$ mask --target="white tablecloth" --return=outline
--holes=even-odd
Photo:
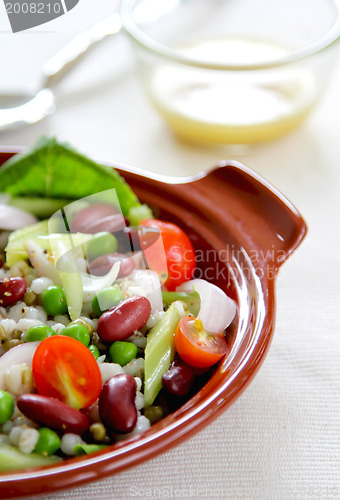
[[[210,150],[178,142],[147,102],[134,74],[127,41],[121,35],[106,42],[59,87],[56,113],[44,121],[28,128],[0,134],[1,145],[30,145],[43,133],[68,141],[84,153],[112,161],[125,162],[153,171],[171,175],[189,175],[214,166],[218,161],[232,158],[240,160],[269,180],[293,202],[305,218],[310,231],[303,244],[283,267],[277,282],[277,321],[274,339],[267,357],[256,379],[234,405],[206,429],[176,448],[143,464],[98,482],[46,496],[51,499],[195,498],[265,499],[340,498],[340,259],[340,195],[340,66],[336,68],[323,101],[305,124],[289,136],[271,144],[261,145],[242,155],[231,155],[219,150]],[[80,4],[66,16],[29,32],[13,35],[10,31],[3,4],[0,5],[0,86],[33,84],[39,78],[39,67],[55,50],[75,34],[112,11],[112,2],[105,0],[80,0]]]

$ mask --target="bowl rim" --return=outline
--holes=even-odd
[[[219,384],[212,377],[205,386],[204,396],[194,401],[195,396],[181,407],[186,413],[172,414],[156,424],[146,433],[125,440],[111,448],[99,452],[41,468],[0,473],[0,498],[20,497],[40,493],[50,494],[58,490],[78,486],[86,482],[97,480],[140,463],[172,448],[195,434],[225,411],[243,392],[255,376],[265,358],[273,336],[275,320],[275,280],[265,280],[266,309],[268,313],[254,331],[247,349],[231,378],[225,377],[223,383]],[[305,235],[306,227],[298,211],[278,190],[251,169],[236,161],[221,162],[214,169],[186,178],[172,178],[144,171],[119,162],[105,161],[97,157],[96,160],[108,166],[114,166],[122,174],[153,186],[166,182],[173,191],[190,182],[200,181],[226,167],[246,175],[267,190],[270,194],[287,208],[293,217],[299,218],[301,225],[298,239],[288,245],[292,252],[299,244]],[[0,153],[8,154],[21,152],[24,148],[8,147],[0,147]],[[243,371],[248,368],[246,376]],[[263,284],[261,279],[261,292]]]
[[[289,54],[282,58],[259,63],[235,64],[212,63],[206,60],[196,60],[184,55],[179,51],[158,41],[146,34],[136,21],[133,14],[134,6],[138,0],[122,0],[121,8],[120,10],[123,28],[127,33],[137,44],[150,52],[179,64],[197,68],[224,71],[247,71],[262,70],[274,68],[278,68],[303,60],[332,46],[340,39],[340,0],[330,0],[337,11],[333,24],[329,30],[316,40],[301,48],[293,50]]]

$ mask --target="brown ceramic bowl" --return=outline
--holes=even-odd
[[[43,468],[0,474],[0,498],[6,498],[51,492],[101,478],[134,465],[167,450],[197,432],[228,408],[248,385],[262,364],[272,338],[275,319],[275,277],[281,265],[299,244],[306,233],[305,223],[293,206],[279,193],[261,178],[238,162],[221,163],[216,169],[189,179],[173,179],[154,175],[147,177],[131,168],[117,166],[140,199],[152,206],[157,216],[178,223],[189,235],[200,257],[198,276],[206,278],[216,283],[237,301],[238,307],[237,317],[229,329],[232,349],[229,355],[222,360],[206,384],[190,399],[176,411],[154,425],[147,432],[111,446],[105,450],[92,455],[66,460],[57,465]],[[0,152],[0,165],[9,158],[13,152]]]

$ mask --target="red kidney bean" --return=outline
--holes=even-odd
[[[212,368],[210,367],[192,367],[192,368],[194,372],[195,376],[199,376],[200,377],[206,374]]]
[[[137,410],[135,405],[136,389],[136,383],[134,377],[129,374],[119,374],[108,379],[103,386],[99,399],[99,410],[101,419],[104,425],[112,431],[119,433],[127,433],[133,430],[137,421]]]
[[[115,234],[118,244],[118,252],[124,253],[134,251],[140,251],[141,249],[137,228],[130,227],[126,227],[122,230]]]
[[[6,307],[14,304],[24,297],[27,289],[27,284],[24,278],[18,277],[13,277],[11,278],[4,278],[0,283],[0,306]]]
[[[91,225],[89,225],[86,232],[93,234],[105,231],[111,233],[115,233],[120,230],[121,230],[125,227],[125,223],[124,218],[121,214],[116,214],[107,217],[101,218]]]
[[[36,394],[23,394],[18,397],[17,404],[19,409],[27,418],[40,425],[46,426],[65,433],[83,434],[89,427],[90,423],[86,416],[78,410],[56,399]]]
[[[89,265],[89,269],[90,273],[97,276],[101,276],[107,274],[113,266],[115,262],[120,261],[120,267],[118,275],[118,279],[127,276],[134,270],[135,266],[134,261],[130,258],[123,254],[117,253],[111,253],[102,255],[93,260]]]
[[[83,408],[81,411],[89,420],[91,424],[93,423],[97,423],[101,422],[100,416],[99,413],[99,408],[98,399],[94,404],[87,408]]]
[[[71,226],[71,232],[86,232],[87,225],[91,225],[97,221],[98,219],[112,215],[117,214],[117,210],[113,205],[106,203],[97,203],[89,206],[77,212],[72,221]]]
[[[160,238],[161,238],[160,230],[156,228],[153,227],[139,226],[138,231],[139,238],[140,244],[142,250],[148,249],[150,247]]]
[[[167,391],[176,396],[185,396],[190,390],[193,384],[194,380],[194,372],[191,367],[181,360],[175,360],[171,365],[168,371],[163,375],[162,380],[163,385]]]
[[[147,298],[140,296],[134,296],[123,301],[115,307],[103,313],[98,320],[97,332],[100,338],[105,341],[112,342],[119,340],[123,340],[129,337],[137,330],[143,327],[149,318],[151,311],[151,305]]]
[[[138,227],[125,227],[122,231],[115,235],[117,237],[118,245],[118,250],[123,253],[131,251],[138,251],[146,249],[153,245],[157,241],[160,236],[160,232],[157,228],[140,226]]]
[[[125,227],[125,221],[123,215],[117,212],[116,207],[107,203],[98,203],[89,206],[79,211],[74,217],[71,224],[71,232],[80,232],[92,234],[103,231],[111,232],[112,233],[121,230]]]

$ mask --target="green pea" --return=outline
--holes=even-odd
[[[86,249],[86,256],[90,261],[102,255],[116,252],[117,248],[117,240],[113,234],[106,232],[100,232],[95,234],[94,234],[90,240],[87,244]]]
[[[124,295],[118,285],[113,285],[115,286],[106,287],[99,291],[94,298],[92,302],[92,307],[94,312],[97,317],[101,316],[102,313],[115,306],[124,299]]]
[[[67,313],[68,309],[66,298],[64,291],[60,286],[56,286],[52,285],[47,288],[43,291],[42,296],[41,295],[43,307],[47,314],[51,316],[62,315]]]
[[[150,405],[144,408],[144,415],[152,424],[162,419],[164,415],[163,410],[161,406],[154,405]]]
[[[121,341],[116,341],[110,346],[109,353],[111,362],[116,363],[122,366],[124,366],[137,356],[137,346],[131,342]]]
[[[95,358],[96,359],[98,359],[100,357],[100,353],[98,349],[95,345],[92,344],[88,346],[89,349]]]
[[[3,390],[0,390],[0,424],[3,424],[9,420],[12,416],[14,412],[14,401],[12,396],[7,392]]]
[[[37,325],[30,327],[27,331],[25,341],[27,342],[44,340],[44,339],[53,335],[56,335],[56,333],[53,329],[46,325]]]
[[[153,214],[152,211],[148,205],[144,204],[137,207],[131,207],[127,215],[127,217],[131,226],[138,226],[140,222],[144,219],[146,219],[153,218]]]
[[[36,445],[34,451],[42,455],[52,455],[59,449],[60,445],[60,440],[59,436],[55,432],[48,428],[40,428],[38,431],[40,435]]]
[[[78,323],[74,323],[67,326],[62,330],[61,334],[64,335],[71,337],[79,341],[86,346],[88,346],[90,342],[90,335],[87,328],[82,324]]]

